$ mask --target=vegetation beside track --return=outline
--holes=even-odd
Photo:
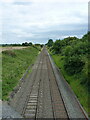
[[[69,37],[62,40],[56,40],[54,43],[52,39],[50,39],[47,44],[49,51],[53,58],[56,64],[61,71],[64,77],[70,85],[73,90],[78,98],[80,102],[89,115],[90,117],[90,108],[89,104],[90,92],[90,82],[88,78],[90,77],[88,75],[90,72],[88,68],[88,67],[90,64],[88,60],[90,58],[88,58],[89,56],[88,55],[90,51],[90,47],[88,43],[88,38],[90,35],[90,31],[89,33],[83,36],[82,39],[79,39],[75,37]]]
[[[24,49],[14,50],[3,51],[2,54],[2,79],[3,83],[2,81],[2,100],[8,100],[8,95],[9,97],[10,92],[14,90],[15,86],[17,86],[19,81],[22,77],[25,72],[30,65],[34,64],[35,61],[38,54],[41,49],[41,47],[39,46],[34,46],[34,45],[30,47]],[[31,70],[28,71],[31,72]]]
[[[2,54],[0,52],[0,101],[2,98]]]

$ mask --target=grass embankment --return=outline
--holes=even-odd
[[[82,77],[82,73],[80,74],[75,75],[71,76],[67,74],[67,73],[64,69],[64,64],[63,57],[59,55],[52,55],[53,58],[56,64],[61,71],[65,79],[66,81],[67,79],[67,81],[70,85],[73,90],[78,98],[80,102],[86,111],[87,111],[87,113],[89,108],[88,107],[88,101],[89,103],[88,98],[89,93],[88,95],[88,89],[85,84],[83,85],[81,84],[81,80],[79,79],[82,79],[83,75]]]
[[[0,101],[2,98],[2,54],[0,52]]]
[[[16,87],[20,79],[23,75],[28,67],[34,63],[38,54],[38,53],[40,49],[38,49],[34,47],[28,47],[30,48],[20,49],[22,50],[17,50],[3,51],[2,54],[2,79],[3,83],[2,84],[2,99],[4,100],[8,100],[9,93],[15,88],[15,85]]]

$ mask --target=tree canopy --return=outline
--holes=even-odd
[[[51,39],[49,39],[47,45],[49,47],[51,47],[53,44],[53,40]]]

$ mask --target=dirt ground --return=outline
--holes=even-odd
[[[26,48],[28,47],[22,47],[19,46],[15,47],[0,47],[0,53],[3,51],[8,50],[17,49],[21,49]]]

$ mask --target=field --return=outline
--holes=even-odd
[[[20,49],[27,48],[27,47],[18,46],[16,47],[0,47],[0,53],[3,51],[16,49]]]
[[[18,83],[20,79],[23,75],[29,66],[33,64],[35,61],[40,49],[39,49],[36,47],[28,47],[28,48],[16,50],[18,49],[16,49],[4,51],[2,53],[2,82],[3,80],[2,85],[2,100],[6,100],[10,99],[8,97],[11,91],[13,91],[13,90]],[[29,73],[31,71],[30,69]]]

